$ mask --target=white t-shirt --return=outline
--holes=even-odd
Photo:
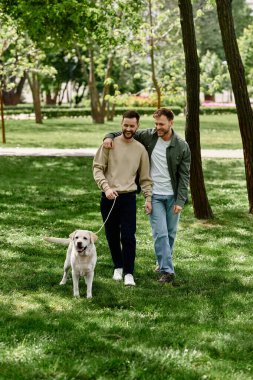
[[[166,156],[166,150],[170,144],[171,141],[165,141],[159,137],[151,155],[151,177],[153,181],[153,194],[166,195],[174,195],[173,189],[171,184],[171,180],[168,168]]]

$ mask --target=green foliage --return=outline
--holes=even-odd
[[[196,11],[198,17],[196,18],[195,25],[196,29],[197,45],[200,52],[200,56],[205,55],[208,50],[214,52],[218,55],[220,59],[224,60],[225,58],[219,25],[216,10],[213,6],[206,6],[205,2],[203,2],[204,5],[200,8],[202,12],[199,12],[199,1],[195,7]]]
[[[72,117],[79,117],[90,116],[91,112],[90,108],[83,108],[55,107],[49,108],[51,107],[46,107],[41,109],[44,117],[49,118]],[[31,115],[34,111],[32,107],[30,108],[19,108],[21,109],[14,108],[6,109],[5,112],[6,115],[14,115],[27,114]],[[134,109],[142,115],[152,115],[156,108],[154,107],[142,107],[134,106]],[[115,110],[115,115],[121,115],[128,109],[132,109],[133,107],[117,107]],[[173,106],[172,109],[176,116],[182,112],[181,107]]]
[[[200,56],[205,55],[208,50],[216,53],[221,60],[225,61],[225,56],[220,30],[216,9],[214,1],[210,2],[201,2],[197,1],[195,8],[196,10],[201,9],[202,11],[201,16],[197,17],[196,22],[197,44],[200,51]],[[252,23],[252,19],[251,10],[245,0],[232,0],[232,8],[234,20],[235,29],[237,37],[239,37],[243,34],[243,30],[250,24]]]
[[[240,38],[238,42],[242,60],[243,62],[248,86],[248,90],[251,95],[253,95],[253,68],[252,64],[253,60],[253,25],[249,25],[248,28],[245,29],[243,34]]]
[[[1,89],[10,90],[15,87],[15,84],[12,77],[22,77],[25,69],[28,69],[28,63],[27,56],[24,55],[24,53],[29,54],[31,46],[27,46],[24,35],[19,36],[17,32],[17,27],[11,18],[3,15],[0,11],[0,83]]]
[[[15,1],[1,1],[4,11],[10,14],[18,20],[23,29],[28,30],[32,39],[38,42],[45,41],[48,39],[63,41],[75,38],[77,23],[84,26],[79,30],[82,31],[82,38],[87,26],[95,29],[100,20],[99,15],[95,7],[94,1],[92,2],[84,1],[81,3],[75,0],[65,0],[61,1],[55,0],[49,2],[45,1],[40,3],[32,1],[19,0]],[[85,19],[85,25],[82,24]]]
[[[74,0],[57,0],[38,2],[31,0],[14,0],[10,2],[9,0],[0,0],[4,12],[13,16],[18,20],[22,28],[26,30],[34,41],[43,44],[53,42],[58,45],[61,44],[64,48],[73,46],[73,43],[84,43],[89,44],[89,41],[95,41],[103,45],[112,46],[119,40],[124,41],[129,32],[123,33],[130,25],[133,30],[138,26],[138,12],[143,3],[139,0],[135,1],[116,0],[112,2],[111,0],[86,0],[82,1]],[[120,30],[124,24],[127,28]]]
[[[155,102],[153,98],[149,99],[132,96],[126,100],[118,102],[121,105],[117,105],[115,109],[115,116],[120,115],[128,109],[134,109],[138,111],[141,115],[152,115],[155,109]],[[43,115],[47,118],[70,117],[79,117],[90,116],[91,112],[89,107],[85,107],[79,106],[80,107],[71,108],[63,106],[43,106],[42,111]],[[209,106],[201,106],[200,109],[200,114],[236,114],[237,112],[236,107],[230,106],[227,107],[223,106]],[[33,106],[28,106],[24,105],[14,106],[6,106],[4,111],[6,116],[12,116],[25,114],[32,115],[34,111]],[[179,106],[173,104],[173,102],[170,97],[165,97],[163,101],[164,105],[172,109],[175,115],[183,114],[184,106],[183,104]]]
[[[85,80],[81,71],[81,65],[78,59],[75,54],[71,54],[67,51],[62,49],[56,50],[50,45],[44,48],[45,55],[44,59],[44,63],[49,66],[54,67],[56,72],[54,78],[50,78],[46,77],[41,79],[41,90],[47,92],[51,92],[59,94],[58,101],[62,95],[60,90],[61,90],[62,85],[67,83],[72,82],[73,87],[79,88],[75,84],[80,85],[85,84]]]
[[[200,85],[201,91],[205,94],[209,95],[213,95],[217,92],[221,93],[222,91],[227,89],[231,87],[229,78],[229,74],[226,62],[222,62],[217,55],[217,54],[208,50],[205,55],[201,56],[200,67],[201,71],[200,80]]]
[[[162,90],[163,97],[181,97],[185,90],[184,55],[182,45],[178,5],[178,1],[152,0],[153,25],[151,26],[148,17],[148,0],[94,0],[90,1],[66,0],[39,1],[27,0],[0,0],[0,5],[4,18],[12,17],[11,25],[15,30],[17,24],[19,36],[29,36],[29,47],[33,43],[29,55],[26,48],[19,49],[19,55],[23,57],[19,62],[17,70],[22,74],[24,66],[41,73],[42,90],[59,92],[62,84],[69,81],[78,93],[76,99],[69,99],[78,103],[82,98],[89,76],[89,48],[92,47],[94,53],[96,85],[99,94],[103,93],[106,81],[110,81],[109,92],[106,99],[112,104],[116,102],[115,95],[129,93],[139,93],[144,90],[151,94],[155,92],[152,79],[150,63],[150,39],[153,38],[155,43],[155,67],[158,83]],[[203,67],[214,66],[211,70],[202,71],[202,87],[206,95],[230,86],[224,65],[218,62],[218,57],[224,62],[224,55],[214,0],[202,1],[194,0],[194,5],[197,42]],[[237,36],[241,36],[244,28],[252,23],[252,16],[245,0],[233,0],[233,11]],[[248,84],[252,87],[251,55],[246,60]],[[109,58],[113,54],[113,66],[108,78],[104,78]],[[22,65],[22,60],[27,56],[31,58]],[[13,53],[6,66],[13,62]],[[179,105],[184,107],[184,101],[180,101]],[[169,100],[166,104],[176,104]],[[80,48],[80,56],[76,53]],[[1,34],[8,36],[5,31]],[[19,45],[14,42],[13,47]]]
[[[24,73],[36,73],[43,77],[51,77],[55,74],[55,70],[52,67],[42,63],[43,59],[45,59],[45,54],[39,49],[35,45],[29,38],[27,34],[18,30],[17,24],[14,20],[0,12],[0,82],[1,88],[7,91],[14,88],[16,85],[16,79],[24,76]]]
[[[236,107],[231,106],[227,107],[214,107],[202,106],[204,107],[200,107],[200,114],[212,115],[225,114],[237,114],[237,110]]]
[[[132,61],[138,61],[140,69],[140,74],[145,84],[145,90],[151,93],[155,91],[151,73],[150,56],[150,39],[153,38],[154,42],[154,50],[155,70],[159,86],[163,96],[169,94],[174,95],[180,93],[185,89],[184,66],[184,55],[182,41],[178,6],[177,1],[163,1],[151,0],[153,25],[150,24],[148,10],[148,1],[146,1],[146,6],[143,13],[143,21],[140,25],[138,33],[136,37],[136,44],[138,47],[136,54],[132,57]]]
[[[90,54],[89,49],[91,49],[95,58],[94,62],[95,66],[95,79],[92,85],[99,93],[105,92],[105,80],[111,80],[112,84],[115,83],[114,79],[105,76],[109,56],[114,56],[114,50],[118,50],[121,45],[128,46],[132,44],[129,40],[134,41],[134,36],[139,24],[140,13],[139,11],[142,6],[142,0],[116,0],[112,2],[109,0],[101,0],[85,1],[69,0],[46,2],[41,3],[30,0],[15,1],[11,2],[3,0],[0,3],[6,13],[10,14],[18,20],[22,29],[26,31],[32,39],[40,46],[47,50],[54,49],[58,52],[60,48],[69,54],[69,58],[64,68],[61,61],[56,62],[59,73],[55,82],[44,81],[43,86],[47,91],[54,89],[55,94],[62,85],[63,74],[69,74],[68,77],[73,85],[74,79],[74,74],[79,76],[79,80],[77,80],[78,88],[82,85],[87,85],[90,72],[87,68],[87,62],[90,58]],[[77,59],[78,69],[75,73],[68,71],[70,64]],[[109,95],[113,96],[115,94],[114,87],[111,86]],[[75,100],[77,104],[81,95],[79,95]],[[36,18],[36,23],[32,22],[31,18]],[[78,56],[76,49],[81,50]],[[80,78],[81,68],[83,78]],[[89,95],[94,97],[94,92]],[[64,54],[65,59],[68,54]],[[102,97],[101,103],[105,99]],[[97,112],[101,111],[98,107]]]
[[[151,107],[153,108],[157,106],[157,97],[155,93],[150,94],[144,93],[137,96],[135,95],[124,94],[117,96],[115,100],[115,104],[118,106],[137,107]],[[183,96],[184,95],[163,95],[161,99],[162,99],[162,102],[163,106],[174,107],[175,107],[176,110],[179,106],[180,107],[182,111],[185,105],[185,100]]]
[[[232,5],[232,9],[235,26],[235,30],[237,38],[238,38],[242,35],[245,28],[246,28],[252,23],[253,19],[252,10],[248,4],[248,0],[233,0]]]
[[[0,228],[2,237],[0,243],[1,320],[0,329],[0,366],[1,380],[110,379],[154,380],[181,379],[194,380],[199,379],[250,380],[253,376],[252,362],[253,358],[252,299],[252,218],[244,211],[247,207],[243,160],[203,160],[208,194],[217,219],[210,223],[194,220],[191,203],[187,205],[182,214],[174,252],[174,259],[179,287],[158,284],[154,268],[153,246],[149,222],[143,211],[143,198],[138,196],[137,252],[135,274],[137,286],[132,290],[112,281],[112,266],[104,231],[100,233],[97,245],[98,259],[94,281],[93,300],[84,299],[85,287],[84,281],[80,280],[81,300],[73,299],[71,279],[64,288],[59,286],[66,249],[58,245],[51,245],[42,241],[45,235],[65,237],[76,228],[98,229],[102,222],[99,209],[99,192],[92,178],[91,168],[92,158],[1,158],[0,162],[1,189],[0,194]]]

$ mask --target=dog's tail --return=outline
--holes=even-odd
[[[71,240],[70,238],[64,238],[48,237],[44,237],[44,241],[45,240],[52,243],[60,244],[65,245],[69,245],[69,244]]]

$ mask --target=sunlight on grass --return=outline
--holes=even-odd
[[[121,116],[116,116],[113,122],[105,122],[105,124],[94,124],[89,117],[73,119],[69,118],[53,119],[44,120],[43,125],[38,125],[32,120],[8,120],[6,130],[7,147],[41,147],[70,148],[84,148],[97,147],[102,144],[102,140],[106,133],[120,130]],[[233,114],[226,114],[222,115],[201,115],[200,119],[201,147],[207,149],[241,149],[242,145],[241,140],[237,116]],[[184,137],[185,133],[185,116],[175,116],[174,127],[178,134]],[[141,116],[140,128],[153,128],[154,124],[151,114],[150,116]]]
[[[5,361],[7,365],[13,363],[18,364],[31,364],[36,360],[42,360],[45,356],[43,348],[43,340],[40,342],[32,345],[30,341],[26,341],[26,339],[20,344],[19,344],[15,347],[4,350],[3,355],[3,361]]]
[[[203,164],[208,194],[215,216],[213,221],[196,220],[193,215],[191,200],[182,213],[174,253],[174,262],[179,287],[157,283],[158,274],[154,272],[155,261],[152,236],[149,221],[143,210],[143,196],[137,197],[137,250],[135,272],[136,288],[126,288],[123,283],[112,282],[112,267],[110,255],[103,228],[99,235],[97,246],[98,259],[93,287],[93,300],[86,300],[84,279],[80,281],[81,299],[73,299],[71,275],[65,286],[59,286],[67,247],[47,243],[43,240],[44,236],[68,237],[69,233],[80,227],[96,231],[102,224],[99,202],[100,192],[93,181],[91,169],[92,158],[46,158],[10,157],[0,159],[1,188],[0,193],[0,229],[2,238],[0,242],[1,323],[0,342],[0,377],[6,380],[35,380],[104,379],[161,380],[170,379],[251,380],[253,376],[253,325],[252,321],[253,261],[252,243],[253,229],[252,217],[246,212],[248,207],[243,164],[241,160],[204,160]]]

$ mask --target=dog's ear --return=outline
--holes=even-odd
[[[90,231],[91,242],[94,243],[97,241],[98,237],[95,233],[91,232]]]
[[[69,237],[72,241],[76,233],[76,231],[73,231],[69,236]]]

